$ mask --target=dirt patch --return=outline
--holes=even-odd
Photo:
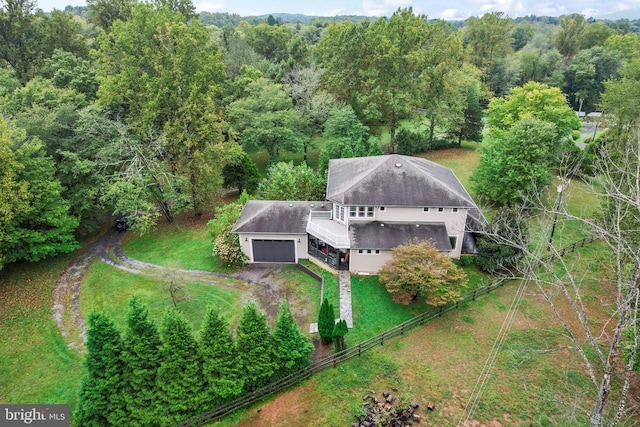
[[[253,415],[248,417],[238,424],[239,427],[253,427],[257,426],[266,427],[279,427],[285,425],[294,426],[292,425],[305,426],[318,425],[316,421],[309,419],[306,415],[314,401],[308,397],[313,393],[313,388],[308,382],[306,384],[279,395],[269,402],[261,405],[256,409],[251,409]]]

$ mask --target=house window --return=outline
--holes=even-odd
[[[455,213],[459,212],[458,211],[458,208],[452,208],[452,212]]]
[[[350,217],[354,217],[365,218],[363,217],[373,218],[374,216],[374,207],[359,206],[357,207],[353,206],[348,209],[350,209],[349,214]]]
[[[344,221],[345,215],[345,210],[344,206],[341,206],[340,209],[340,220],[343,221]]]
[[[438,212],[443,212],[444,210],[444,208],[440,207],[438,208]]]
[[[340,205],[336,204],[335,207],[335,212],[334,216],[336,220],[337,219],[339,218],[339,213]]]
[[[374,216],[374,208],[372,207],[367,207],[367,218],[368,216],[370,218]]]
[[[349,209],[349,217],[355,217],[356,215],[356,207],[354,206],[350,206]]]
[[[449,239],[452,251],[453,250],[455,250],[457,245],[457,236],[449,236]]]
[[[379,207],[380,212],[381,211],[385,211],[385,207],[384,206],[380,206],[382,207]]]
[[[429,212],[429,207],[423,207],[423,212]]]
[[[358,252],[360,254],[372,255],[373,254],[380,254],[380,250],[378,249],[375,250],[371,249],[359,249]]]
[[[366,208],[362,206],[359,206],[358,209],[358,217],[364,217],[365,215],[365,210]]]

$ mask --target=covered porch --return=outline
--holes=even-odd
[[[336,248],[318,237],[308,234],[308,254],[322,263],[327,265],[332,268],[339,271],[344,270],[349,270],[349,249],[342,248]]]

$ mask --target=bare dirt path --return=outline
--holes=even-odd
[[[86,325],[80,307],[80,288],[84,278],[93,262],[100,261],[133,274],[155,277],[164,277],[168,274],[174,275],[181,280],[202,282],[217,286],[241,288],[245,293],[242,300],[254,300],[272,322],[276,319],[281,296],[282,283],[277,277],[278,267],[259,265],[250,265],[237,273],[227,274],[196,270],[176,269],[135,260],[125,255],[120,247],[125,234],[111,229],[85,248],[60,275],[53,296],[52,316],[69,347],[84,351]]]

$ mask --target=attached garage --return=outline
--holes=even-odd
[[[253,262],[265,262],[288,263],[296,263],[295,248],[295,240],[259,239],[251,239],[252,244]]]

